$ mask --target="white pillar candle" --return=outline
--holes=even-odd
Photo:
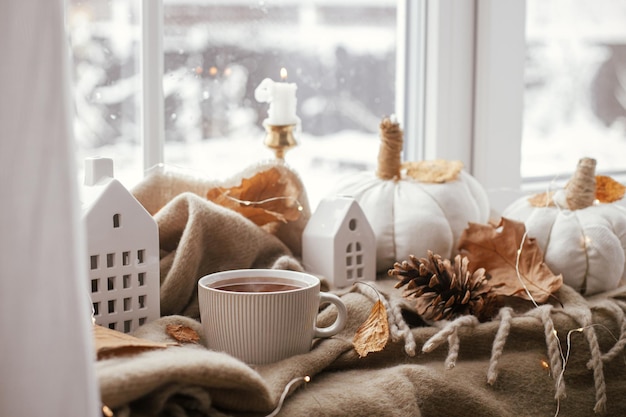
[[[277,126],[284,125],[292,125],[298,123],[298,118],[296,114],[296,93],[297,87],[296,83],[276,82],[269,78],[265,78],[255,90],[255,97],[258,102],[268,102],[270,105],[268,111],[268,117],[263,123]]]

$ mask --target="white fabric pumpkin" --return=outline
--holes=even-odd
[[[556,274],[562,274],[565,283],[586,295],[590,295],[617,288],[626,277],[626,209],[618,204],[597,202],[595,196],[595,159],[583,158],[579,163],[579,167],[586,164],[588,169],[592,167],[594,194],[588,198],[588,206],[578,207],[573,205],[568,193],[574,189],[575,176],[565,190],[559,190],[553,195],[551,204],[537,207],[526,197],[517,200],[503,211],[502,216],[510,219],[525,222],[528,237],[534,238],[544,253],[544,262]]]
[[[413,178],[405,172],[400,174],[399,153],[392,158],[397,166],[391,169],[392,175],[381,174],[383,170],[380,166],[385,160],[384,156],[379,155],[379,169],[377,173],[364,172],[345,177],[339,182],[331,195],[351,196],[358,201],[375,233],[377,245],[376,264],[379,272],[393,267],[394,262],[408,259],[410,255],[426,258],[428,250],[450,259],[457,252],[456,248],[460,235],[470,222],[483,223],[488,221],[490,208],[486,191],[473,176],[460,169],[461,165],[457,162],[458,172],[454,178],[435,183],[426,183]],[[401,150],[402,133],[397,124],[385,118],[381,124],[381,154],[384,154],[384,141],[391,136],[401,144],[395,148]],[[455,163],[438,160],[413,165],[433,172],[440,167],[446,168]]]

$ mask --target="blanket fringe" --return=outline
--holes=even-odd
[[[389,324],[390,322],[390,332],[393,340],[396,341],[404,340],[405,344],[404,349],[407,354],[412,357],[416,355],[416,342],[413,334],[402,315],[402,304],[398,302],[389,303],[385,298],[383,303],[387,309]]]
[[[498,375],[497,365],[499,360],[502,355],[506,341],[510,332],[512,316],[512,309],[509,307],[504,307],[499,312],[500,324],[492,346],[492,351],[487,376],[487,381],[491,386],[496,382]]]
[[[626,302],[615,298],[598,301],[584,305],[577,303],[576,308],[563,308],[558,310],[552,305],[548,304],[539,306],[521,315],[522,316],[539,318],[543,326],[549,364],[555,387],[554,398],[558,403],[567,397],[564,375],[569,357],[571,345],[570,339],[572,334],[578,332],[583,334],[590,350],[590,358],[586,365],[593,373],[595,393],[594,413],[605,413],[607,405],[607,391],[604,370],[604,363],[611,361],[626,350]],[[421,350],[425,353],[432,352],[444,343],[448,342],[448,353],[444,363],[447,370],[455,367],[460,349],[459,329],[466,327],[473,328],[481,324],[474,315],[465,315],[448,322],[443,321],[434,323],[442,328],[424,343]],[[373,296],[381,301],[387,310],[390,332],[393,341],[405,340],[405,353],[411,356],[415,355],[416,343],[413,333],[403,318],[402,313],[404,306],[401,301],[387,298],[379,293]],[[513,319],[518,316],[511,307],[502,307],[498,313],[499,325],[493,341],[487,376],[488,385],[494,385],[498,377],[498,363],[503,354],[505,345],[513,325]],[[592,310],[602,310],[612,317],[619,327],[619,337],[614,337],[615,343],[605,354],[601,351],[595,327],[600,326],[611,332],[608,328],[600,324],[594,324]],[[558,312],[570,317],[581,327],[569,330],[567,336],[567,353],[564,353],[552,316]],[[372,299],[372,288],[356,286],[356,290]]]
[[[603,362],[608,362],[614,359],[618,355],[623,352],[626,347],[626,317],[624,311],[626,308],[626,303],[617,300],[614,302],[606,301],[595,307],[605,309],[607,312],[612,313],[617,323],[620,323],[620,334],[616,341],[615,345],[607,352],[602,357]]]
[[[425,342],[421,350],[426,353],[431,352],[447,340],[449,345],[449,351],[445,363],[446,368],[449,369],[453,368],[456,364],[460,347],[460,339],[458,335],[458,329],[462,327],[474,327],[480,323],[474,315],[466,315],[449,322],[437,333]]]
[[[596,403],[594,409],[595,413],[601,413],[605,411],[607,399],[606,392],[606,386],[603,369],[602,353],[600,349],[595,329],[592,324],[592,314],[590,308],[581,308],[568,313],[577,321],[581,328],[573,331],[579,330],[585,335],[590,349],[591,358],[587,364],[587,368],[593,371],[595,389],[596,393]],[[569,340],[568,342],[568,351],[569,349]]]
[[[554,326],[551,315],[553,309],[553,305],[544,305],[537,308],[536,310],[544,326],[544,333],[552,375],[555,380],[555,394],[554,398],[558,401],[566,398],[566,391],[564,377],[563,379],[565,358],[562,351],[558,334]]]

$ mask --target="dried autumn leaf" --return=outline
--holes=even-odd
[[[554,195],[554,191],[547,191],[549,192],[544,192],[536,194],[528,198],[528,201],[531,207],[555,207],[556,205],[553,199]]]
[[[455,160],[453,161],[439,159],[437,160],[411,162],[405,162],[402,166],[406,171],[407,176],[424,183],[443,183],[456,180],[463,167],[463,162]]]
[[[168,324],[166,327],[166,333],[176,340],[181,343],[198,343],[200,338],[197,332],[191,328],[187,326],[180,324]]]
[[[626,186],[608,176],[599,175],[595,176],[596,184],[595,198],[602,203],[611,203],[619,200],[623,198],[626,192]],[[553,199],[555,192],[552,191],[535,194],[528,199],[529,203],[532,207],[557,207]]]
[[[105,359],[110,357],[131,355],[140,353],[147,350],[166,348],[169,345],[139,338],[114,330],[98,325],[94,325],[93,329],[94,333],[94,342],[98,360]]]
[[[562,275],[554,275],[544,262],[543,253],[533,238],[527,236],[524,223],[502,218],[498,226],[486,225],[471,223],[468,228],[464,230],[459,241],[459,251],[468,258],[474,269],[479,267],[484,268],[490,275],[489,283],[496,294],[507,296],[514,296],[529,300],[526,288],[534,300],[539,303],[545,303],[550,296],[562,286],[563,280]]]
[[[360,357],[365,357],[368,353],[381,351],[387,344],[389,337],[389,327],[386,309],[379,299],[373,306],[367,319],[357,330],[353,339],[353,345]]]
[[[299,189],[296,179],[289,175],[283,175],[275,166],[267,170],[259,172],[249,178],[244,178],[240,185],[228,188],[222,187],[211,188],[207,193],[207,198],[215,203],[236,211],[243,215],[256,224],[260,226],[276,221],[285,222],[298,220],[301,213],[300,205],[298,201]]]
[[[596,178],[596,199],[602,203],[611,203],[619,200],[623,198],[626,190],[626,186],[625,186],[612,178],[608,176],[598,175]]]

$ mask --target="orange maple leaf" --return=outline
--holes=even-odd
[[[260,226],[273,222],[279,221],[284,223],[297,220],[301,213],[301,207],[298,199],[299,187],[294,178],[287,176],[283,176],[277,168],[273,167],[264,171],[259,172],[249,178],[244,178],[240,185],[228,188],[222,187],[211,188],[207,193],[207,198],[215,203],[236,211]]]
[[[550,296],[562,286],[563,280],[562,275],[554,275],[544,261],[542,251],[536,243],[535,239],[527,235],[524,223],[502,218],[497,226],[472,223],[462,233],[458,247],[462,255],[468,258],[473,269],[484,268],[490,276],[489,283],[492,287],[492,291],[499,295],[514,296],[540,303],[546,302]]]
[[[619,200],[623,198],[626,190],[626,187],[622,184],[608,176],[598,175],[596,177],[596,197],[600,202],[605,203],[611,203]]]
[[[360,357],[365,357],[368,353],[380,351],[386,346],[389,338],[389,327],[386,309],[379,299],[374,305],[367,319],[357,330],[353,339],[353,345]]]

